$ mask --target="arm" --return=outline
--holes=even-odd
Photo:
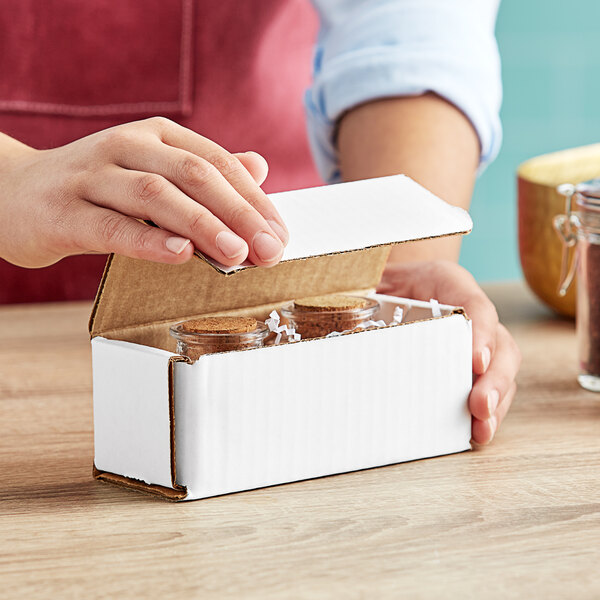
[[[393,98],[370,102],[351,110],[341,119],[337,141],[341,176],[345,181],[402,173],[408,175],[438,196],[455,205],[468,209],[480,156],[479,140],[471,123],[458,109],[436,95],[427,94],[416,97]],[[390,261],[433,259],[443,257],[457,261],[460,248],[460,237],[451,237],[399,246],[393,249]]]
[[[317,165],[324,179],[330,182],[403,172],[411,176],[451,203],[467,207],[476,171],[493,160],[499,149],[501,138],[499,115],[501,97],[500,64],[494,29],[499,0],[317,0],[313,0],[319,12],[322,23],[315,54],[313,83],[305,98],[310,142]]]

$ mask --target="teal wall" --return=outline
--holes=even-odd
[[[515,172],[519,163],[535,155],[581,145],[600,142],[600,0],[504,0],[501,5],[497,25],[497,35],[503,66],[504,101],[501,114],[504,132],[503,146],[497,159],[482,175],[477,184],[471,210],[475,226],[472,234],[464,239],[461,261],[480,281],[515,279],[521,276],[518,258],[516,216],[516,193]]]

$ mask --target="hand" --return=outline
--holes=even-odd
[[[520,352],[514,340],[504,326],[499,323],[495,308],[470,273],[455,263],[447,261],[431,261],[429,262],[393,263],[387,266],[378,289],[379,293],[423,300],[434,298],[442,303],[464,307],[473,325],[473,371],[476,377],[469,399],[469,406],[472,416],[472,440],[480,444],[489,444],[510,407],[516,392],[515,378],[519,368],[521,359]]]
[[[256,265],[272,266],[280,260],[288,234],[282,219],[259,186],[265,179],[268,168],[265,160],[254,152],[232,155],[213,142],[164,118],[157,117],[110,128],[56,149],[37,151],[0,134],[0,150],[5,150],[9,139],[13,149],[0,162],[0,256],[19,266],[39,267],[51,264],[68,255],[91,252],[123,254],[130,257],[175,264],[189,260],[195,248],[227,266],[239,264],[248,258]],[[148,226],[137,219],[151,220],[161,228]]]

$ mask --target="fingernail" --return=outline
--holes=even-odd
[[[481,372],[485,373],[487,370],[489,366],[491,359],[491,352],[489,348],[485,347],[481,352],[481,362],[483,371]]]
[[[279,238],[283,244],[283,245],[287,245],[289,239],[289,235],[283,227],[279,223],[274,220],[268,220],[267,222]]]
[[[165,243],[166,246],[169,251],[177,255],[180,255],[186,247],[190,244],[190,240],[183,238],[174,236],[168,238]]]
[[[281,255],[283,248],[281,241],[277,239],[267,232],[259,232],[254,237],[252,245],[255,253],[261,261],[270,262],[276,259]]]
[[[495,412],[499,402],[499,392],[494,389],[487,393],[487,397],[488,415],[493,416]]]
[[[222,254],[228,258],[232,259],[246,253],[247,249],[246,243],[236,235],[228,231],[220,231],[216,237],[216,243],[217,247]]]
[[[492,434],[492,438],[495,434],[497,429],[497,419],[495,415],[488,419],[488,423],[490,427]]]

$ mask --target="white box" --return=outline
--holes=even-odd
[[[462,451],[470,448],[471,420],[467,405],[471,384],[471,323],[460,307],[441,306],[441,316],[434,317],[430,303],[379,295],[380,317],[391,323],[394,306],[411,307],[406,322],[393,326],[290,344],[201,356],[194,364],[176,354],[167,329],[173,322],[209,314],[245,314],[264,318],[271,310],[296,297],[334,293],[367,293],[376,287],[392,243],[469,232],[472,223],[466,212],[443,203],[405,176],[397,176],[271,195],[289,228],[291,239],[281,264],[271,269],[248,267],[226,269],[195,258],[184,266],[161,265],[119,257],[109,258],[90,321],[92,340],[94,395],[95,477],[173,499],[194,499]]]

